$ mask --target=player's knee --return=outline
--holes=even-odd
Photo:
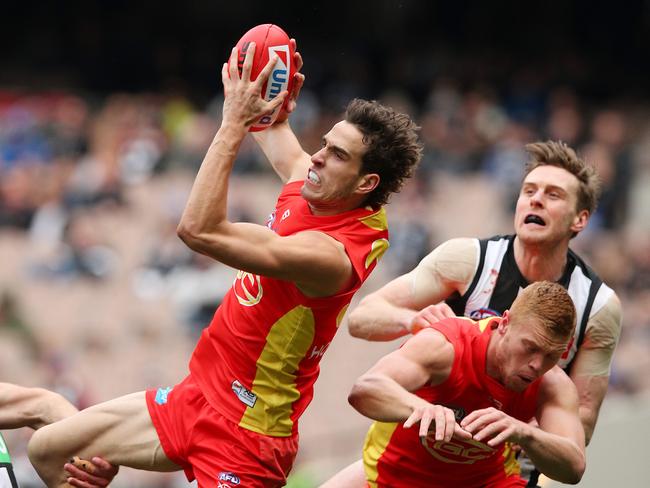
[[[54,448],[53,437],[49,425],[34,432],[28,444],[28,456],[31,462],[36,468],[44,466],[50,458],[51,461]]]

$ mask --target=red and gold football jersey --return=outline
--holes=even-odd
[[[302,182],[292,182],[285,186],[267,225],[279,235],[285,236],[308,230],[326,233],[343,244],[353,267],[354,276],[347,289],[335,296],[316,298],[307,297],[291,282],[240,271],[209,326],[204,331],[190,360],[190,371],[210,404],[224,416],[244,428],[269,436],[289,436],[296,433],[298,419],[312,399],[314,383],[319,373],[319,362],[336,333],[353,295],[373,270],[378,260],[388,247],[388,233],[384,209],[361,208],[331,216],[314,216],[300,193]]]
[[[519,476],[519,467],[507,443],[493,449],[484,443],[472,440],[464,441],[453,439],[449,442],[435,441],[433,432],[425,439],[420,439],[417,425],[405,430],[402,423],[375,422],[368,432],[364,447],[364,466],[370,487],[413,488],[419,487],[436,488],[451,487],[476,488],[490,486],[526,486]],[[524,392],[518,393],[507,389],[486,373],[486,353],[490,336],[499,318],[491,318],[476,322],[463,318],[450,318],[433,325],[434,329],[439,330],[455,347],[455,356],[450,376],[440,385],[423,387],[414,393],[429,402],[446,406],[454,411],[458,422],[472,411],[490,407],[494,407],[522,421],[527,421],[535,415],[540,379],[532,383]]]

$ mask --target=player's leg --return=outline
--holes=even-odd
[[[348,466],[334,475],[333,477],[327,480],[324,484],[320,485],[320,488],[363,488],[367,486],[367,483],[362,460],[358,460]]]
[[[96,405],[67,418],[36,431],[30,440],[28,448],[30,460],[41,477],[49,487],[65,486],[66,474],[63,468],[64,464],[75,455],[88,459],[98,455],[115,465],[122,465],[145,470],[166,471],[173,471],[181,469],[178,465],[169,460],[163,451],[155,428],[149,415],[144,392],[138,392]]]

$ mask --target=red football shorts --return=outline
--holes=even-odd
[[[273,437],[261,435],[240,427],[225,418],[210,406],[190,375],[172,389],[147,390],[146,395],[147,405],[163,449],[168,458],[183,468],[189,481],[197,480],[199,487],[237,488],[242,487],[267,488],[284,486],[297,452],[298,437]]]
[[[504,479],[495,482],[491,482],[485,485],[484,484],[484,488],[518,488],[526,486],[526,481],[516,475],[511,475]],[[378,488],[391,488],[381,483],[377,483]],[[370,484],[366,483],[365,488],[371,488]]]

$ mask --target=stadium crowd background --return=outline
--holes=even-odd
[[[37,5],[16,3],[4,7],[0,85],[0,380],[47,387],[64,392],[81,407],[146,387],[170,385],[183,378],[194,342],[232,281],[234,272],[186,249],[174,232],[195,173],[219,123],[222,99],[219,72],[231,46],[251,25],[276,22],[299,40],[307,81],[291,124],[308,150],[313,152],[350,97],[376,98],[412,114],[421,125],[425,154],[417,176],[390,204],[391,248],[361,295],[412,268],[433,246],[448,238],[512,232],[512,213],[526,158],[522,145],[538,139],[562,139],[597,167],[605,185],[600,207],[573,246],[622,297],[625,325],[615,357],[607,401],[637,402],[650,396],[650,24],[650,3],[636,0],[616,7],[609,2],[548,2],[524,13],[515,2],[503,2],[497,12],[491,2],[373,2],[371,6],[351,2],[337,9],[315,2],[263,14],[268,5],[258,0],[228,7],[206,1],[166,8],[152,2],[112,1]],[[343,329],[325,357],[313,405],[303,420],[301,450],[292,487],[310,487],[359,455],[367,422],[344,401],[354,379],[397,343],[373,344],[351,339]],[[272,209],[280,184],[251,140],[246,142],[237,161],[230,191],[230,216],[262,224]],[[150,488],[184,486],[183,476],[160,476],[123,470],[114,486]],[[23,487],[39,486],[25,456],[26,430],[7,434]],[[597,429],[593,444],[606,443]]]

